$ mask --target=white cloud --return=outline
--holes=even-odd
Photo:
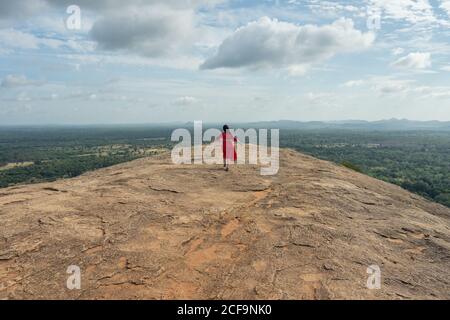
[[[365,81],[363,80],[351,80],[346,82],[342,85],[345,87],[351,88],[361,86],[365,84]]]
[[[316,92],[318,93],[312,92],[308,92],[305,97],[309,103],[309,104],[317,106],[335,107],[336,105],[337,96],[333,93],[327,92]]]
[[[124,6],[129,5],[139,7],[146,7],[144,6],[163,4],[171,7],[175,9],[184,9],[193,8],[201,6],[214,6],[220,3],[224,2],[224,0],[130,0],[126,1],[118,0],[79,0],[75,1],[71,0],[44,0],[50,4],[59,7],[66,7],[74,3],[75,3],[82,8],[86,8],[90,10],[97,11],[103,11],[111,9],[123,9]]]
[[[182,96],[184,97],[180,97],[174,100],[173,103],[175,105],[182,106],[186,106],[191,105],[197,102],[198,101],[195,97],[189,96]]]
[[[2,0],[0,3],[0,18],[19,18],[28,17],[47,10],[51,7],[59,9],[64,9],[71,5],[75,4],[84,10],[103,12],[107,10],[116,9],[122,9],[124,6],[129,5],[141,7],[158,4],[163,4],[173,8],[182,9],[192,8],[200,6],[213,6],[224,1],[222,0],[130,0],[126,1],[114,0],[79,0],[75,1],[71,0],[16,0],[12,1]]]
[[[34,36],[34,35],[23,32],[18,30],[12,29],[0,29],[0,45],[3,47],[14,48],[33,49],[37,49],[39,46],[40,39]]]
[[[292,76],[301,76],[305,75],[308,71],[310,67],[309,65],[303,64],[296,64],[298,65],[293,65],[288,67],[288,73]]]
[[[0,56],[4,55],[8,55],[12,53],[12,50],[8,49],[0,48]]]
[[[401,79],[395,78],[388,76],[372,76],[365,79],[352,80],[346,82],[341,86],[349,88],[359,87],[359,90],[363,90],[364,88],[368,88],[378,93],[383,95],[388,94],[396,94],[405,92],[410,91],[413,80]]]
[[[352,19],[340,19],[331,24],[322,26],[308,25],[300,26],[290,23],[280,21],[266,17],[262,17],[258,20],[250,23],[238,29],[219,46],[217,53],[202,64],[201,69],[232,68],[248,67],[253,68],[276,67],[285,67],[302,71],[310,65],[330,58],[339,53],[354,52],[362,50],[371,46],[375,37],[372,32],[364,33],[355,29]]]
[[[99,45],[100,49],[111,50],[122,50],[141,54],[145,56],[153,57],[162,56],[172,52],[184,44],[187,39],[191,36],[193,29],[193,10],[174,10],[165,6],[128,7],[112,12],[106,13],[104,17],[94,23],[93,27],[90,32],[91,36]]]
[[[373,85],[373,89],[377,90],[379,93],[384,94],[396,94],[405,92],[409,90],[410,81],[391,79],[385,79],[383,80],[378,82]]]
[[[445,11],[446,11],[448,16],[450,17],[450,0],[441,0],[440,8]]]
[[[66,59],[73,62],[72,63],[77,71],[81,70],[85,66],[96,66],[119,65],[131,67],[144,67],[159,66],[169,68],[192,70],[196,70],[201,62],[202,60],[199,58],[186,55],[187,56],[177,56],[176,58],[170,57],[142,57],[144,56],[134,54],[122,55],[104,53],[84,53],[82,54],[64,54],[58,55],[59,58]]]
[[[393,63],[392,66],[400,68],[413,69],[425,69],[430,67],[431,65],[431,55],[432,54],[428,53],[414,52],[416,53],[411,53],[406,56],[402,57]]]
[[[31,80],[22,75],[8,75],[2,80],[1,85],[1,87],[6,88],[10,88],[26,86],[37,86],[42,85],[45,83],[42,81]]]
[[[412,89],[412,93],[417,93],[421,99],[450,99],[450,87],[442,86],[420,86]]]
[[[430,0],[369,0],[369,10],[374,11],[382,12],[382,18],[385,19],[402,20],[411,23],[427,23],[438,22],[434,15],[433,8],[429,1]]]
[[[361,15],[364,9],[364,8],[357,7],[353,5],[346,4],[342,4],[335,1],[326,1],[320,0],[318,1],[310,1],[310,5],[309,3],[308,6],[314,14],[332,17],[341,16],[346,13],[350,13],[356,15]],[[296,3],[299,4],[301,3]]]
[[[304,0],[281,1],[275,6],[275,0],[226,5],[213,9],[197,7],[206,1],[172,0],[76,0],[82,10],[83,30],[73,31],[64,28],[65,8],[73,0],[0,1],[0,55],[5,71],[0,77],[0,99],[4,106],[31,103],[41,118],[17,115],[16,121],[66,121],[65,117],[75,116],[75,121],[91,121],[104,109],[102,121],[138,121],[149,115],[160,121],[188,120],[198,116],[210,119],[265,120],[280,118],[377,118],[393,114],[404,117],[416,116],[410,109],[427,117],[445,119],[449,117],[448,58],[450,52],[447,30],[427,23],[446,18],[445,0],[334,1]],[[382,19],[382,29],[375,31],[380,35],[375,48],[373,33],[367,32],[366,19],[370,12],[365,5],[378,3]],[[104,79],[117,77],[119,73],[126,78],[112,86],[103,84]],[[197,72],[199,65],[208,63],[215,68],[224,68],[213,72]],[[409,56],[410,52],[431,54],[422,60]],[[412,69],[416,72],[399,72],[389,66],[394,60],[397,68]],[[302,80],[286,77],[286,71],[291,75],[309,75]],[[372,50],[358,56],[352,53],[372,46]],[[344,53],[350,54],[323,65],[327,60]],[[424,77],[420,74],[434,70],[441,72]],[[267,67],[270,72],[246,72]],[[41,87],[36,79],[49,79]],[[73,114],[69,112],[76,107],[81,111]],[[334,23],[335,17],[348,17]],[[433,10],[429,10],[427,3],[433,3]],[[212,112],[204,113],[207,104]],[[149,105],[158,109],[148,112]],[[2,118],[1,123],[15,120]],[[428,107],[431,102],[434,106],[431,113]],[[40,2],[41,9],[32,6]],[[270,107],[274,102],[277,106],[276,110]],[[3,79],[8,72],[14,75]]]
[[[31,1],[25,0],[16,0],[12,1],[0,1],[0,18],[21,18],[29,16],[38,12],[46,8],[47,6],[45,0],[35,0]]]
[[[93,42],[80,39],[70,39],[64,40],[48,37],[38,37],[30,33],[10,28],[8,29],[0,29],[0,44],[3,48],[22,49],[38,49],[43,46],[53,49],[58,49],[64,47],[81,52],[86,52],[94,50],[95,46]]]
[[[397,97],[406,98],[427,100],[428,99],[437,99],[441,100],[450,98],[450,87],[446,86],[435,86],[419,85],[416,80],[398,78],[387,76],[376,76],[361,80],[348,81],[348,84],[353,85],[354,83],[359,86],[363,86],[378,93],[380,97],[391,97],[389,98]]]
[[[21,92],[17,95],[16,100],[16,101],[21,102],[31,101],[32,100],[28,95],[26,92]]]
[[[405,50],[402,48],[398,48],[400,47],[392,49],[391,53],[394,55],[397,55],[395,56],[403,54]]]

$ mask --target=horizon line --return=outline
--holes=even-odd
[[[286,119],[272,120],[246,121],[207,121],[197,120],[175,121],[147,122],[114,123],[103,123],[99,122],[93,123],[41,123],[43,124],[35,123],[0,124],[0,127],[16,127],[33,126],[37,127],[66,126],[135,126],[158,125],[187,124],[195,123],[193,121],[201,121],[206,124],[232,123],[235,124],[252,124],[272,122],[280,122],[301,123],[305,124],[310,123],[323,123],[325,124],[342,123],[342,124],[355,122],[372,123],[394,121],[416,122],[425,123],[431,122],[446,123],[450,122],[450,120],[415,120],[404,118],[384,118],[377,120],[352,119],[338,120],[290,120]]]

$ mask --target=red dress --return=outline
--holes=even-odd
[[[235,145],[237,142],[237,138],[232,135],[231,133],[227,132],[228,133],[222,132],[221,136],[223,153],[223,159],[231,160],[233,161],[237,161],[237,154]]]

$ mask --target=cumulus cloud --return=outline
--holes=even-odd
[[[416,53],[411,53],[406,56],[400,58],[393,63],[392,66],[399,68],[414,69],[425,69],[430,67],[431,65],[431,55],[432,54],[428,53],[414,52]]]
[[[51,7],[62,9],[74,4],[78,5],[82,10],[86,9],[92,11],[103,11],[113,9],[121,9],[129,5],[140,7],[150,6],[157,4],[164,4],[173,8],[183,9],[192,8],[200,6],[213,6],[224,1],[222,0],[130,0],[126,1],[120,0],[79,0],[75,1],[71,0],[13,0],[15,1],[2,0],[0,3],[0,18],[21,18],[30,16],[48,9]]]
[[[253,68],[276,67],[285,67],[303,72],[310,65],[330,58],[339,53],[354,52],[370,47],[374,41],[375,37],[371,32],[364,33],[354,28],[354,22],[350,19],[340,19],[331,24],[322,26],[308,25],[301,26],[264,17],[263,17],[258,20],[250,23],[238,29],[220,45],[216,54],[208,59],[201,65],[201,69],[232,68],[248,67]]]
[[[143,7],[155,5],[164,4],[173,8],[179,9],[183,9],[192,8],[200,6],[213,6],[219,3],[224,2],[224,0],[127,0],[126,2],[122,0],[78,0],[74,2],[73,0],[44,0],[48,3],[55,6],[61,6],[66,7],[75,3],[82,8],[87,8],[90,10],[105,10],[112,9],[123,8],[128,5],[139,7]]]
[[[26,86],[38,86],[44,84],[44,82],[42,81],[31,80],[26,77],[22,75],[8,75],[2,80],[1,85],[1,87],[6,88],[10,88]]]
[[[134,7],[129,7],[124,10],[112,11],[108,13],[94,24],[90,33],[93,39],[97,42],[101,49],[110,50],[124,50],[141,54],[149,57],[161,56],[171,52],[183,42],[190,34],[193,28],[193,11],[189,10],[174,10],[164,6],[158,6],[158,8],[152,7],[146,7],[142,8]]]
[[[27,0],[16,0],[12,1],[0,1],[0,18],[20,18],[24,17],[29,16],[46,8],[47,4],[45,0],[35,0],[31,1]]]
[[[130,0],[126,1],[118,0],[78,0],[74,3],[81,8],[82,14],[82,35],[90,30],[90,35],[99,49],[111,51],[119,50],[141,55],[147,57],[157,57],[180,50],[180,55],[185,55],[198,40],[192,40],[199,32],[194,32],[194,19],[199,8],[212,7],[226,0]],[[74,4],[73,0],[15,0],[15,1],[0,1],[0,21],[7,19],[6,26],[21,29],[26,18],[30,18],[26,27],[34,26],[59,33],[66,33],[62,19],[55,22],[55,11],[61,16],[65,13],[65,8]],[[43,44],[50,47],[65,46],[76,51],[74,47],[75,41],[63,44],[57,37],[40,40],[41,36],[27,35],[26,40],[24,34],[17,34],[23,49],[38,49],[39,41]],[[8,40],[18,38],[13,33],[9,31]],[[85,41],[90,49],[94,48],[89,41]],[[13,43],[10,47],[20,47]],[[9,19],[18,23],[13,24]],[[52,37],[53,33],[47,33]]]

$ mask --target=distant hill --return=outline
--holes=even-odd
[[[249,122],[238,122],[228,121],[233,128],[268,128],[291,129],[313,129],[311,130],[322,129],[381,130],[391,131],[400,130],[434,130],[439,131],[446,130],[450,130],[450,121],[415,121],[404,119],[394,119],[376,121],[354,120],[330,121],[307,121],[283,120],[271,121]],[[64,129],[66,130],[84,128],[91,129],[104,129],[104,130],[121,128],[124,129],[134,129],[156,128],[170,130],[177,128],[182,128],[193,129],[194,122],[190,121],[188,122],[143,123],[139,124],[102,124],[80,125],[6,125],[0,125],[0,131],[6,131],[17,130],[22,131],[27,130],[34,131],[42,129],[52,129],[57,130]],[[224,123],[210,122],[203,122],[205,128],[212,127],[221,129]]]
[[[446,122],[436,121],[414,121],[403,119],[391,119],[387,120],[375,121],[371,122],[362,120],[332,121],[328,122],[314,121],[305,122],[286,120],[248,123],[240,124],[246,127],[265,128],[294,129],[336,129],[383,130],[389,131],[402,130],[450,130],[450,121]]]

